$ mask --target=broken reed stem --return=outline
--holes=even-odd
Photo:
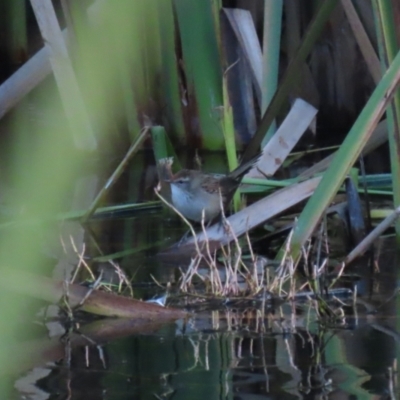
[[[98,206],[101,201],[109,191],[125,170],[133,156],[137,153],[140,147],[146,139],[148,135],[150,128],[147,126],[142,129],[142,130],[137,140],[133,143],[124,157],[100,191],[90,206],[85,214],[82,219],[82,223],[86,223],[96,210]]]
[[[154,189],[157,196],[165,205],[173,210],[186,224],[189,228],[193,236],[197,255],[192,259],[190,264],[185,272],[181,270],[181,279],[180,290],[189,292],[192,280],[196,274],[204,283],[208,280],[197,271],[201,261],[205,261],[209,269],[209,280],[211,293],[218,296],[225,296],[231,294],[238,295],[241,291],[238,276],[241,275],[247,284],[246,291],[254,292],[259,291],[262,281],[258,283],[256,258],[251,247],[250,239],[248,237],[248,243],[251,250],[251,258],[253,265],[252,269],[253,273],[250,273],[247,267],[242,260],[242,250],[239,241],[227,219],[224,213],[222,198],[220,195],[220,202],[222,221],[223,227],[234,237],[235,249],[234,253],[229,245],[221,249],[224,257],[223,264],[225,268],[225,277],[224,282],[218,267],[216,253],[211,251],[210,244],[205,223],[205,215],[203,210],[201,224],[202,232],[205,237],[203,251],[200,250],[198,238],[191,223],[171,204],[160,194],[160,183]],[[248,273],[244,275],[240,270],[241,264]],[[251,281],[250,277],[255,278],[255,284]]]
[[[225,296],[245,294],[256,294],[262,290],[274,292],[279,296],[287,296],[294,299],[299,289],[297,287],[296,270],[299,264],[290,257],[291,243],[293,231],[291,231],[286,242],[284,255],[271,284],[268,271],[262,265],[258,269],[258,259],[254,254],[248,232],[246,236],[251,262],[251,268],[242,259],[243,251],[240,243],[224,213],[221,197],[221,223],[226,231],[233,239],[231,245],[222,246],[221,250],[223,259],[222,264],[225,273],[225,277],[218,265],[216,253],[211,250],[209,237],[205,222],[205,215],[203,210],[201,222],[201,229],[204,239],[201,251],[198,237],[191,223],[171,204],[160,195],[160,183],[154,190],[158,198],[176,213],[188,226],[193,236],[196,251],[196,255],[191,261],[186,271],[181,270],[181,276],[180,289],[184,292],[189,293],[194,290],[193,280],[196,275],[206,286],[206,293],[216,296]],[[312,271],[305,269],[308,281],[304,284],[309,286],[315,295],[319,295],[319,281],[326,269],[328,258],[322,259],[322,246],[328,247],[326,231],[326,225],[322,224],[319,233],[319,239],[314,246],[310,240],[307,246],[302,248],[303,261],[307,266],[310,261],[310,256],[314,254],[316,258]],[[203,260],[208,267],[209,271],[208,275],[198,271]]]

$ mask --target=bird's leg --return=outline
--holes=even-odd
[[[188,240],[191,234],[191,230],[189,230],[191,229],[187,230],[179,241],[178,243],[178,247],[179,247],[185,242]]]
[[[222,227],[227,235],[229,232],[229,225],[227,222],[226,216],[225,213],[225,208],[226,202],[224,205],[224,199],[221,192],[221,188],[219,192],[220,202],[220,207],[221,211],[218,217],[218,232]]]
[[[208,228],[213,224],[217,225],[217,230],[219,233],[220,229],[223,229],[224,230],[226,234],[228,234],[230,230],[229,228],[229,224],[226,217],[224,212],[221,212],[218,216],[209,221],[206,226]]]
[[[179,247],[185,242],[189,239],[190,236],[192,236],[195,238],[196,233],[193,227],[190,223],[189,221],[185,220],[186,223],[189,224],[190,229],[186,231],[182,238],[180,240],[178,244],[178,248]],[[202,216],[204,222],[204,216],[205,216],[204,211],[204,210],[203,209],[203,214]],[[202,222],[203,225],[205,223],[203,222]]]

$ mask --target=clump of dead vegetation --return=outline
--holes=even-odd
[[[309,241],[307,246],[302,249],[302,257],[297,261],[292,258],[290,249],[292,233],[288,236],[280,263],[255,255],[248,231],[240,240],[225,215],[221,204],[221,216],[220,229],[224,230],[225,234],[233,238],[229,244],[221,246],[219,251],[215,251],[213,246],[208,237],[208,229],[203,219],[199,233],[186,218],[156,191],[159,197],[169,207],[173,209],[188,226],[192,236],[189,240],[193,241],[196,250],[185,268],[180,267],[180,278],[177,286],[180,293],[201,299],[227,299],[268,300],[275,299],[286,300],[307,299],[311,298],[317,300],[319,314],[337,316],[324,299],[340,294],[344,294],[348,297],[352,292],[344,288],[333,288],[343,274],[344,264],[337,269],[333,279],[329,274],[329,248],[325,223],[321,223],[321,228],[316,238]],[[186,238],[176,246],[176,251],[180,252],[180,246],[184,247]],[[203,237],[199,241],[199,234]]]

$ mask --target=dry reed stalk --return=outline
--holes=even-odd
[[[177,213],[190,228],[196,245],[196,255],[192,258],[188,267],[184,272],[181,268],[181,275],[179,287],[182,292],[206,298],[209,296],[223,298],[247,297],[259,293],[263,290],[273,293],[279,297],[285,297],[289,299],[297,299],[299,291],[303,291],[307,284],[311,290],[310,294],[319,297],[319,282],[326,272],[328,261],[327,257],[322,259],[321,252],[323,245],[328,253],[329,249],[326,231],[326,223],[321,225],[319,239],[314,246],[310,240],[307,246],[302,248],[302,261],[306,265],[314,264],[310,274],[306,267],[307,282],[299,287],[297,276],[299,261],[295,263],[291,256],[291,241],[293,230],[289,235],[281,262],[271,282],[268,270],[262,267],[261,274],[258,267],[259,260],[253,251],[249,235],[246,233],[246,243],[249,247],[250,259],[250,266],[243,261],[243,248],[224,213],[223,206],[221,201],[221,225],[228,235],[231,235],[233,239],[230,245],[220,247],[222,260],[217,260],[216,251],[212,250],[204,218],[204,212],[201,224],[201,234],[204,240],[201,248],[193,226],[182,215],[178,210],[161,196],[156,188],[156,194],[165,204]],[[204,286],[205,294],[196,293],[194,282],[198,278]],[[208,269],[208,273],[201,272],[199,268],[203,263]],[[337,279],[342,275],[342,270]],[[324,303],[321,308],[325,307]]]

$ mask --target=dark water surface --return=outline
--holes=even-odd
[[[354,308],[349,299],[344,300],[342,319],[332,327],[318,323],[312,301],[274,305],[266,303],[234,304],[219,305],[215,311],[207,307],[192,309],[192,316],[187,320],[162,325],[120,322],[121,326],[112,327],[109,334],[102,333],[112,321],[97,321],[81,325],[79,332],[62,339],[56,333],[53,339],[44,334],[33,347],[42,349],[41,357],[37,357],[30,368],[24,371],[15,382],[16,398],[35,399],[257,399],[331,398],[335,399],[382,398],[398,398],[397,375],[398,320],[396,312],[397,297],[387,301],[396,288],[396,277],[390,270],[394,268],[392,256],[389,264],[381,265],[382,271],[371,279],[361,279],[359,286],[362,296]],[[130,256],[121,264],[128,268],[148,271],[148,266],[141,256]],[[166,267],[151,261],[153,273],[161,280],[173,277]],[[145,285],[136,290],[139,298],[154,290],[154,284],[149,292]]]
[[[16,399],[114,399],[249,399],[379,399],[400,398],[398,385],[397,360],[400,331],[397,311],[398,297],[394,295],[397,287],[397,261],[392,242],[386,241],[382,247],[378,272],[373,273],[364,265],[356,266],[358,299],[354,305],[352,297],[341,299],[342,305],[336,307],[343,315],[334,323],[319,323],[313,299],[277,304],[262,302],[219,302],[215,305],[200,301],[188,308],[192,315],[187,319],[166,324],[93,319],[86,316],[67,335],[65,325],[60,324],[58,310],[54,305],[42,315],[32,317],[40,328],[34,336],[22,341],[18,351],[30,355],[15,376],[14,393]],[[80,252],[85,242],[85,254],[95,257],[101,255],[95,250],[100,247],[104,255],[130,250],[126,255],[116,260],[129,278],[133,278],[135,298],[147,299],[165,291],[154,283],[153,277],[161,284],[174,283],[179,275],[177,264],[167,265],[154,255],[179,238],[185,229],[167,212],[160,210],[130,217],[95,221],[86,232],[75,222],[63,223],[61,233],[48,240],[63,248],[57,252],[46,242],[46,252],[59,260],[50,274],[60,280],[77,265],[78,256],[71,250],[71,236]],[[92,266],[102,269],[107,277],[106,261],[101,260]],[[76,202],[75,208],[84,209],[90,202]],[[185,306],[187,299],[175,300],[171,304]],[[89,177],[82,186],[87,192],[91,186]],[[65,243],[60,246],[60,236]]]

